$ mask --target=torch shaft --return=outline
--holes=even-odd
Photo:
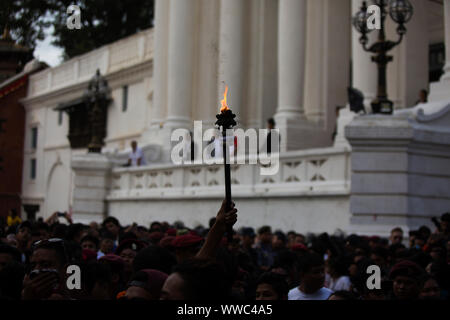
[[[225,184],[226,206],[226,212],[229,212],[231,209],[231,178],[230,167],[229,154],[229,150],[227,142],[226,130],[223,127],[223,154],[224,164],[225,180]],[[232,242],[232,226],[229,226],[227,230],[227,234],[228,242]]]

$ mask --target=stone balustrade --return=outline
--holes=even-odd
[[[56,67],[46,69],[31,76],[30,79],[28,97],[33,97],[58,89],[88,81],[94,74],[98,68],[104,76],[125,68],[150,60],[153,55],[153,29],[148,29],[134,35],[104,46],[85,54],[74,58]]]
[[[232,191],[233,198],[289,197],[304,196],[315,196],[348,195],[350,191],[350,153],[347,148],[326,148],[282,153],[280,157],[278,174],[272,175],[260,175],[261,162],[251,165],[248,160],[243,164],[232,164],[231,169]],[[166,164],[132,168],[113,168],[111,188],[107,197],[108,201],[167,199],[187,199],[222,198],[224,194],[224,178],[223,163],[209,165],[190,164],[178,165]]]

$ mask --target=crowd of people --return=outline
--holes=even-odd
[[[22,221],[15,216],[0,222],[0,300],[181,300],[214,301],[290,300],[363,300],[448,299],[450,280],[450,213],[445,213],[435,222],[436,230],[424,226],[407,234],[400,228],[392,228],[389,239],[385,238],[338,234],[301,234],[295,231],[283,232],[264,225],[256,231],[250,227],[244,227],[227,234],[237,220],[237,210],[234,206],[226,213],[224,201],[216,216],[211,219],[208,227],[187,228],[182,222],[169,223],[155,220],[149,226],[137,225],[122,226],[115,217],[107,217],[101,225],[93,222],[89,225],[73,223],[71,217],[64,213],[56,213],[46,220]],[[72,288],[67,287],[67,266],[79,266],[81,287]],[[380,274],[368,272],[374,265]]]

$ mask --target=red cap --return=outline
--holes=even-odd
[[[423,276],[425,272],[422,267],[417,264],[414,262],[408,260],[404,260],[394,265],[391,270],[389,276],[390,279],[393,280],[398,276],[404,276],[409,277],[415,279],[419,279]]]
[[[169,248],[173,247],[173,240],[176,238],[173,236],[166,236],[160,240],[158,244],[160,246],[164,248]]]
[[[203,238],[199,236],[190,234],[186,234],[184,235],[178,236],[173,240],[172,245],[176,248],[182,248],[197,245],[203,241]]]
[[[83,249],[82,252],[82,257],[83,261],[97,260],[97,252],[93,251],[95,250],[87,249]]]
[[[111,262],[114,264],[121,265],[119,264],[124,265],[125,263],[125,261],[119,256],[115,254],[107,254],[103,256],[98,260]]]
[[[308,251],[308,249],[305,245],[300,243],[297,243],[293,245],[292,244],[291,249],[293,251]]]
[[[169,236],[173,236],[175,237],[177,233],[177,230],[174,228],[169,228],[168,230],[167,228],[166,234]]]

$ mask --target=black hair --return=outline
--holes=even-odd
[[[269,118],[267,121],[270,125],[275,126],[275,120],[273,118]]]
[[[382,257],[386,261],[389,255],[389,250],[383,247],[379,246],[377,246],[371,250],[371,254],[373,254]]]
[[[68,226],[65,239],[70,241],[75,240],[76,237],[84,230],[88,228],[88,227],[80,223],[76,223]]]
[[[271,227],[269,226],[263,226],[258,229],[258,234],[260,235],[266,233],[271,232]]]
[[[169,250],[158,246],[150,246],[143,249],[138,252],[133,261],[133,268],[134,272],[145,269],[154,269],[158,270],[167,274],[171,273],[172,269],[176,264],[176,260],[175,256],[171,254]]]
[[[261,275],[258,279],[255,286],[259,286],[261,284],[269,284],[274,289],[278,296],[278,300],[281,300],[288,295],[289,289],[287,282],[284,276],[271,272],[266,272]]]
[[[440,221],[450,222],[450,212],[447,212],[443,214],[440,219],[442,220]]]
[[[287,238],[285,234],[281,231],[276,230],[274,234],[278,237],[277,238],[285,244],[287,242]]]
[[[53,250],[56,254],[56,256],[61,266],[65,265],[69,262],[69,258],[66,249],[66,244],[64,240],[54,242],[46,240],[43,240],[33,247],[33,252],[39,249]]]
[[[91,235],[87,235],[85,236],[81,239],[80,244],[81,244],[86,241],[90,241],[90,242],[94,243],[97,249],[99,248],[99,239],[96,237]]]
[[[0,253],[5,254],[9,254],[15,261],[20,262],[21,262],[21,255],[20,251],[16,248],[12,246],[6,244],[0,243]]]
[[[213,260],[201,259],[191,259],[178,265],[174,268],[174,272],[178,273],[184,280],[184,285],[183,292],[185,300],[214,301],[221,301],[229,299],[231,292],[231,283],[227,280],[225,271],[223,267]]]
[[[111,216],[104,219],[104,220],[102,224],[103,227],[106,227],[106,224],[110,223],[110,222],[114,224],[119,227],[120,227],[120,224],[117,218]]]
[[[324,265],[324,260],[322,256],[316,253],[307,253],[299,258],[298,263],[299,271],[302,273],[307,273],[309,272],[315,267]]]

